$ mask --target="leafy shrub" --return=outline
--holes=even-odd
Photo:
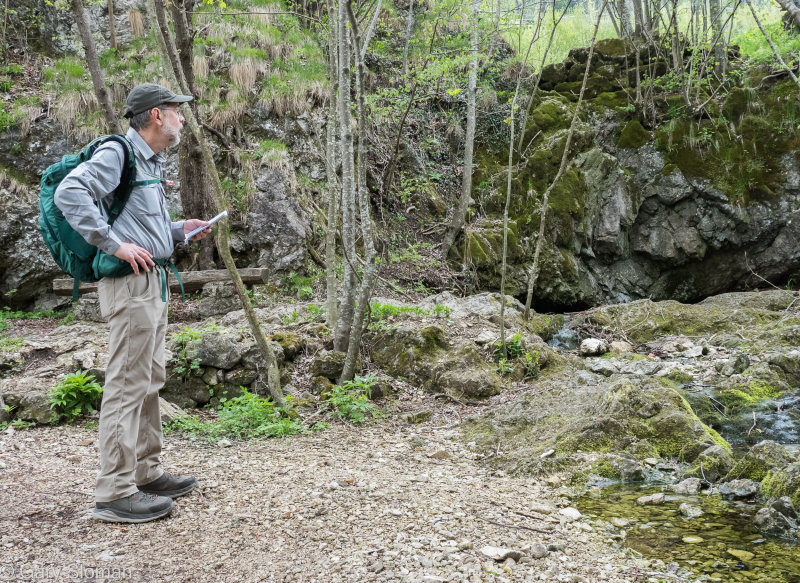
[[[367,375],[363,377],[356,375],[354,380],[345,382],[341,385],[333,385],[328,402],[335,416],[340,419],[347,420],[355,424],[360,424],[369,416],[374,418],[378,411],[375,405],[369,401],[372,386],[376,383],[373,375]]]
[[[191,371],[198,370],[200,363],[200,359],[189,359],[187,349],[193,344],[199,341],[204,331],[185,326],[180,332],[173,334],[171,338],[176,342],[177,350],[170,362],[173,367],[173,372],[180,377],[185,379]]]
[[[497,340],[494,355],[498,361],[504,358],[513,359],[521,357],[525,352],[524,342],[522,338],[521,333],[517,332],[508,339],[505,344],[505,354],[504,356],[503,341]]]
[[[83,371],[78,371],[68,375],[51,390],[50,406],[54,413],[53,421],[63,418],[70,422],[75,420],[85,412],[94,412],[93,404],[99,399],[102,394],[103,389],[96,381],[94,376]]]
[[[285,408],[276,407],[270,399],[263,398],[244,390],[240,396],[229,399],[221,398],[221,405],[217,408],[218,420],[203,422],[199,418],[190,416],[180,417],[170,422],[166,427],[167,431],[176,431],[216,439],[227,437],[238,439],[269,437],[279,437],[308,432],[306,428],[289,407]]]

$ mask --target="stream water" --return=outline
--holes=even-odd
[[[642,506],[636,502],[638,497],[662,491],[662,486],[613,485],[603,489],[599,495],[586,494],[575,502],[581,512],[620,526],[619,530],[625,532],[625,544],[647,556],[678,564],[693,573],[702,581],[796,583],[800,582],[800,547],[782,540],[763,536],[755,529],[750,518],[759,507],[723,501],[718,495],[681,496],[668,494],[663,504],[654,506]],[[679,513],[679,505],[684,502],[701,507],[705,513],[698,518],[686,519]]]

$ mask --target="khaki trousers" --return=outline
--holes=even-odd
[[[100,414],[99,431],[100,470],[96,485],[95,501],[108,502],[134,494],[140,486],[161,477],[162,472],[160,456],[163,441],[158,392],[165,382],[165,340],[168,306],[161,298],[161,268],[157,266],[149,272],[117,278],[104,278],[99,282],[98,291],[101,315],[110,322],[109,358]]]

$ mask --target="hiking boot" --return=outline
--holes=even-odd
[[[133,494],[123,498],[109,502],[97,502],[92,514],[94,518],[109,522],[140,523],[155,520],[171,513],[174,504],[171,498],[158,496],[139,491]]]
[[[184,495],[188,493],[198,486],[198,480],[192,476],[186,475],[173,475],[165,471],[161,477],[147,484],[138,486],[141,491],[151,494],[168,497],[173,499]]]

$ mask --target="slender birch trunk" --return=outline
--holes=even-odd
[[[607,5],[608,0],[604,0],[603,5],[597,17],[581,88],[566,140],[559,168],[555,177],[544,194],[540,213],[541,217],[539,231],[536,244],[533,263],[529,277],[524,318],[529,319],[530,307],[532,302],[533,290],[538,277],[540,257],[544,239],[544,235],[549,199],[550,194],[565,170],[570,147],[586,87],[594,51],[596,39],[603,13]]]
[[[414,0],[409,0],[409,6],[407,15],[405,37],[402,68],[402,78],[404,83],[406,82],[407,72],[407,67],[409,47],[413,33],[414,23],[415,23],[414,12]]]

